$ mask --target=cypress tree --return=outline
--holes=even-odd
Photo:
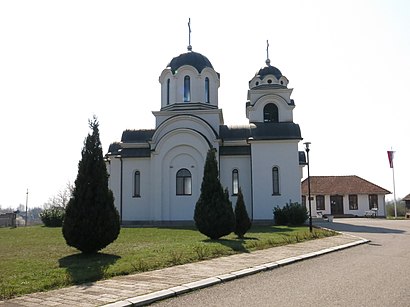
[[[250,228],[252,224],[247,212],[244,201],[242,192],[240,187],[239,187],[235,209],[235,215],[236,223],[234,232],[239,238],[243,238],[245,234]]]
[[[194,220],[199,231],[205,235],[212,239],[217,239],[230,233],[234,230],[235,223],[235,219],[232,207],[227,190],[224,191],[218,177],[218,172],[217,163],[215,155],[215,149],[211,149],[208,151],[204,169],[203,180],[201,186],[201,191],[200,196],[196,204],[194,215]]]
[[[112,192],[108,187],[108,176],[105,163],[103,158],[99,132],[99,124],[95,115],[92,120],[89,120],[89,126],[92,130],[92,134],[88,134],[84,142],[81,159],[78,164],[78,172],[71,198],[67,205],[63,225],[62,232],[67,244],[78,249],[84,253],[95,253],[114,241],[118,236],[120,229],[119,215],[117,210],[114,205],[114,198]]]

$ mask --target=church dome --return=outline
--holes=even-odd
[[[286,88],[289,82],[287,78],[283,75],[279,69],[271,65],[269,59],[265,60],[266,66],[260,69],[255,75],[249,82],[250,89],[255,88],[267,87],[274,88]]]
[[[180,55],[172,59],[170,63],[166,66],[169,67],[172,71],[172,73],[174,73],[182,66],[187,65],[195,67],[199,73],[205,68],[208,67],[212,69],[213,69],[213,67],[211,63],[208,59],[208,58],[201,54],[196,52],[189,52],[181,54]]]
[[[277,68],[269,64],[263,68],[260,69],[256,75],[261,79],[265,79],[263,78],[268,75],[273,75],[279,80],[282,76],[282,75],[281,71]]]

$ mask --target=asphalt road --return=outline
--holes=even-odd
[[[335,219],[333,223],[323,223],[324,226],[365,238],[370,239],[370,243],[300,262],[274,270],[253,275],[156,303],[155,306],[303,306],[410,306],[410,220],[358,219]]]

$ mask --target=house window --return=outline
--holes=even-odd
[[[369,209],[378,208],[378,195],[374,194],[370,194],[369,197]]]
[[[279,116],[278,113],[278,108],[275,104],[271,103],[270,103],[266,105],[263,110],[264,118],[264,122],[276,122],[280,121],[278,119]]]
[[[136,170],[134,174],[134,186],[133,197],[140,197],[140,171]]]
[[[349,195],[349,210],[358,210],[358,196],[356,195]]]
[[[237,169],[234,169],[232,172],[232,191],[233,195],[237,195],[238,194],[239,184],[239,174]]]
[[[325,200],[324,195],[317,195],[316,198],[316,210],[325,210]]]
[[[184,81],[184,102],[190,102],[191,100],[190,82],[190,78],[189,76],[185,76]]]
[[[306,206],[306,196],[304,195],[302,195],[302,204],[305,208]]]
[[[209,79],[207,76],[205,79],[205,102],[208,103],[210,102],[210,92],[209,83]]]
[[[273,191],[273,195],[279,195],[279,170],[276,166],[272,168],[272,179]]]
[[[191,173],[186,169],[181,169],[177,172],[176,177],[176,195],[191,195],[192,193],[192,180]]]
[[[170,79],[168,79],[167,82],[167,105],[169,105],[170,101]]]

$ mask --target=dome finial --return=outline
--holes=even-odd
[[[189,43],[188,48],[187,46],[188,51],[192,51],[191,40],[191,32],[190,21],[190,17],[189,19],[188,25],[189,33]]]
[[[269,44],[268,40],[266,41],[267,45],[266,51],[267,53],[267,58],[265,62],[267,65],[268,66],[270,66],[269,51]]]

